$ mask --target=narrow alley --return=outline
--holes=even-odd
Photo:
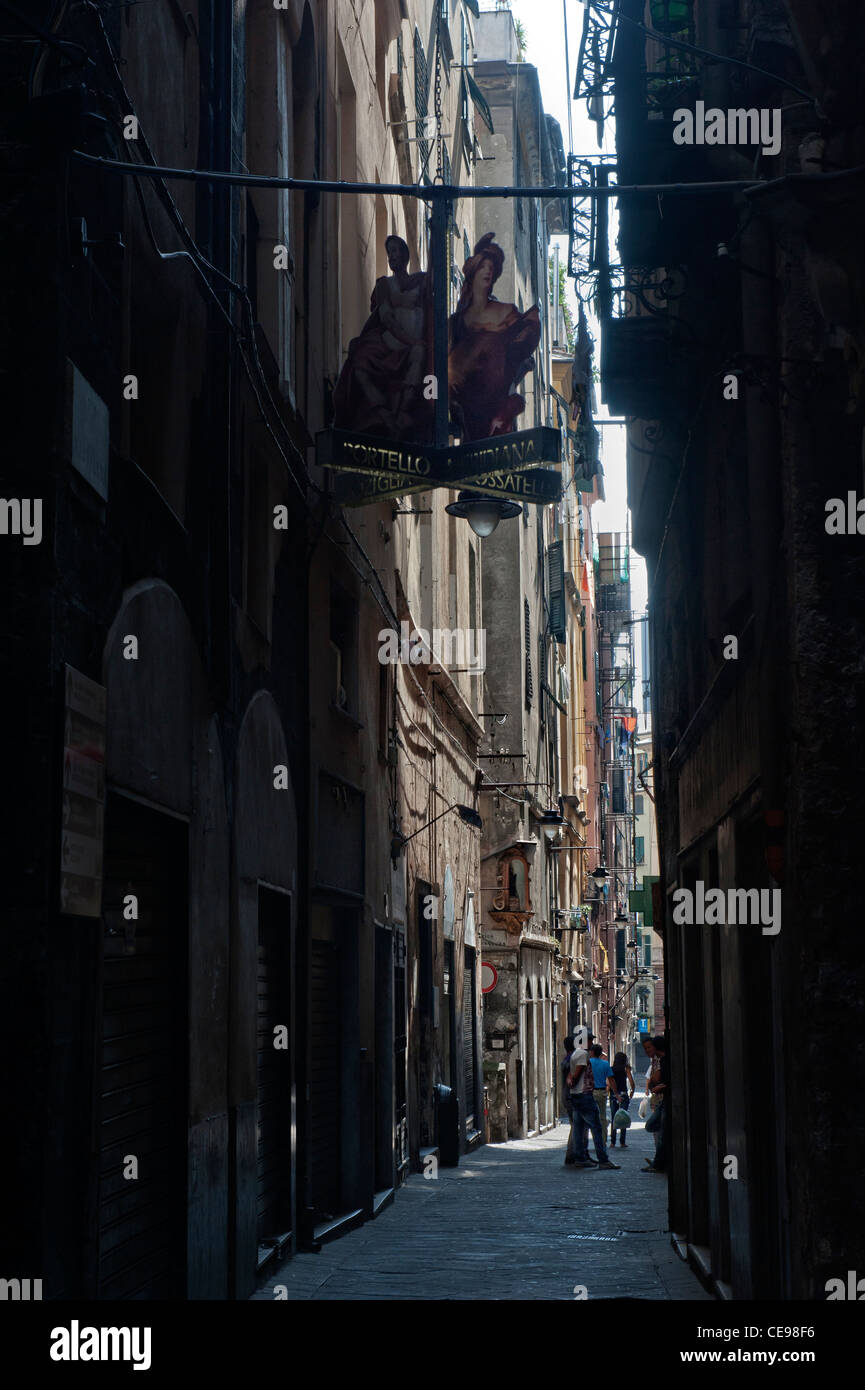
[[[415,1173],[379,1217],[339,1240],[323,1246],[319,1254],[299,1253],[285,1263],[252,1298],[300,1300],[558,1300],[584,1296],[574,1288],[585,1287],[585,1299],[712,1300],[672,1246],[667,1225],[666,1181],[642,1170],[653,1144],[640,1121],[634,1121],[626,1150],[610,1151],[620,1171],[579,1170],[562,1164],[568,1133],[563,1123],[539,1137],[503,1144],[489,1144],[462,1159],[459,1167],[440,1167],[435,1181]]]

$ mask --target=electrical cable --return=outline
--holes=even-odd
[[[23,14],[6,0],[0,0],[0,10],[8,14],[24,27],[24,29],[42,41],[42,43],[54,48],[62,53],[67,49],[75,49],[84,55],[82,60],[86,66],[93,67],[95,64],[86,47],[74,41],[62,40]]]
[[[621,195],[652,196],[667,194],[742,192],[755,188],[755,179],[649,185],[521,186],[502,186],[429,184],[422,187],[413,184],[307,179],[212,170],[185,169],[169,166],[140,164],[136,166],[139,173],[154,177],[298,191],[330,192],[339,194],[366,193],[380,195],[384,193],[427,200],[443,197],[452,198],[527,198],[544,200],[616,197]],[[71,155],[77,160],[91,166],[121,173],[129,173],[127,162],[74,150]],[[795,180],[818,180],[832,176],[823,174],[799,174],[772,181],[756,181],[757,188],[776,182]],[[836,177],[863,171],[859,169],[838,171]]]
[[[610,197],[735,193],[753,196],[781,186],[816,185],[838,181],[865,173],[865,164],[839,170],[782,175],[770,180],[741,179],[663,184],[633,185],[612,184],[604,185],[501,186],[428,184],[419,190],[419,185],[307,179],[223,171],[188,169],[140,163],[135,165],[136,175],[162,179],[166,178],[298,191],[332,192],[339,194],[366,193],[378,195],[385,193],[427,201],[439,197],[454,198],[491,198],[574,199]],[[129,162],[72,150],[72,158],[89,166],[126,174],[130,173]]]
[[[819,114],[822,115],[817,98],[812,94],[778,74],[769,71],[747,61],[720,54],[658,32],[650,28],[620,11],[618,17],[663,46],[674,48],[724,64],[742,68],[769,78],[806,99],[809,105],[813,105]]]
[[[28,100],[33,100],[34,96],[41,96],[41,75],[50,47],[46,42],[44,38],[40,38],[32,59],[28,77]],[[63,18],[69,0],[56,0],[47,25],[47,32],[55,37]]]

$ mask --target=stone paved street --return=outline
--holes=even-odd
[[[289,1300],[573,1299],[575,1285],[585,1285],[588,1299],[622,1298],[713,1301],[672,1248],[667,1227],[666,1182],[661,1176],[642,1173],[643,1159],[653,1151],[652,1139],[635,1119],[625,1151],[614,1150],[621,1171],[580,1170],[562,1165],[568,1132],[564,1124],[536,1139],[486,1146],[462,1158],[458,1168],[440,1168],[436,1181],[415,1173],[379,1217],[314,1254],[300,1254],[285,1262],[254,1298],[273,1299],[275,1285],[286,1285]]]

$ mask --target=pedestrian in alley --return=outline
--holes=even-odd
[[[607,1140],[607,1106],[608,1084],[609,1079],[612,1075],[612,1068],[603,1056],[602,1048],[598,1043],[591,1047],[591,1063],[594,1085],[593,1095],[598,1107],[602,1133],[606,1146]]]
[[[611,1147],[615,1147],[617,1132],[620,1140],[620,1147],[626,1147],[626,1128],[617,1130],[614,1124],[616,1112],[621,1109],[627,1112],[636,1088],[632,1071],[627,1056],[624,1052],[618,1052],[614,1058],[608,1083],[610,1102]]]
[[[654,1112],[660,1104],[660,1097],[656,1097],[652,1094],[651,1087],[653,1079],[660,1079],[660,1059],[656,1054],[653,1039],[645,1035],[642,1040],[645,1055],[649,1062],[645,1075],[645,1096],[648,1100],[650,1112]],[[659,1134],[657,1129],[649,1130],[652,1135],[655,1151],[657,1152]],[[649,1122],[647,1118],[647,1131]]]
[[[569,1063],[569,1079],[571,1099],[574,1165],[579,1168],[597,1167],[607,1169],[615,1169],[619,1166],[610,1161],[603,1138],[598,1107],[594,1098],[594,1080],[591,1062],[587,1050],[594,1040],[594,1035],[582,1027],[575,1037],[575,1047]],[[589,1159],[587,1142],[588,1130],[591,1130],[598,1162]]]
[[[656,1103],[651,1122],[656,1138],[656,1150],[654,1159],[649,1161],[642,1171],[663,1173],[667,1171],[669,1156],[671,1108],[669,1061],[669,1053],[665,1035],[658,1035],[652,1039],[654,1054],[652,1074],[648,1083],[652,1098]]]
[[[562,1100],[564,1111],[568,1118],[568,1142],[564,1161],[567,1166],[573,1164],[573,1138],[572,1107],[569,1083],[569,1067],[570,1059],[574,1049],[574,1036],[568,1035],[564,1040],[564,1057],[560,1064]]]

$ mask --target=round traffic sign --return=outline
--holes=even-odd
[[[497,971],[493,965],[484,961],[481,966],[481,985],[483,994],[488,993],[495,989],[498,977]]]

